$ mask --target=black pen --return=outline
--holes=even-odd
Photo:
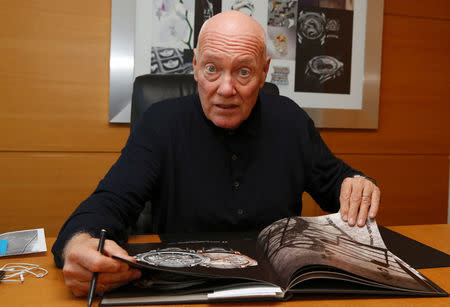
[[[93,275],[90,286],[88,297],[88,307],[91,307],[92,301],[95,294],[96,283],[97,281],[98,276],[98,272],[94,272]],[[106,229],[102,229],[100,235],[100,237],[97,251],[101,253],[102,253],[105,240]]]

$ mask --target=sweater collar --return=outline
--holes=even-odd
[[[260,125],[261,105],[260,98],[259,94],[255,104],[248,118],[242,122],[240,126],[233,130],[226,129],[215,126],[213,122],[208,119],[204,113],[199,96],[196,93],[196,101],[197,107],[207,125],[211,127],[213,130],[225,135],[243,135],[256,136],[258,132]]]

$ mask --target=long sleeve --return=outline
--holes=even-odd
[[[309,158],[311,168],[309,173],[310,175],[305,189],[320,206],[324,210],[330,212],[337,212],[340,207],[339,199],[340,193],[340,188],[343,180],[348,177],[358,174],[362,175],[362,173],[353,169],[332,153],[322,139],[313,122],[309,117],[308,119],[308,137],[311,149]]]
[[[119,158],[99,184],[93,194],[83,201],[64,224],[52,249],[57,266],[62,267],[63,263],[61,255],[66,242],[75,234],[81,232],[87,232],[96,238],[103,227],[107,230],[108,238],[120,243],[126,241],[129,227],[136,222],[145,202],[151,198],[152,190],[157,182],[161,164],[162,153],[157,135],[150,127],[141,121],[130,136]]]

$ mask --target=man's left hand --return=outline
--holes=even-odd
[[[377,214],[380,202],[380,189],[371,181],[363,177],[348,177],[342,182],[340,194],[340,211],[342,219],[351,226],[355,226],[356,221],[358,226],[364,226],[366,221],[367,217],[374,218]]]

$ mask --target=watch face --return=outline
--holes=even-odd
[[[244,255],[233,253],[228,253],[218,252],[220,253],[212,252],[203,253],[203,255],[207,257],[211,260],[200,265],[209,267],[225,269],[242,268],[249,266],[253,266],[258,265],[256,261],[249,257]]]
[[[334,74],[340,70],[344,64],[340,62],[335,58],[330,56],[323,55],[325,56],[317,56],[313,58],[309,61],[308,65],[313,72],[320,75],[329,74]]]
[[[287,52],[288,46],[288,40],[286,36],[282,34],[279,35],[274,38],[274,46],[277,51],[281,54],[285,54]]]
[[[298,20],[299,26],[299,31],[302,37],[312,40],[318,39],[325,35],[325,19],[324,15],[318,14],[319,13],[309,12],[305,13],[301,12]]]
[[[164,67],[165,68],[169,70],[175,69],[176,68],[180,66],[180,60],[178,59],[171,59],[162,63]]]
[[[159,55],[162,57],[167,57],[174,56],[175,52],[175,50],[173,49],[163,49],[159,51]]]
[[[305,71],[306,77],[311,80],[315,80],[322,84],[330,80],[332,80],[342,75],[343,71],[343,63],[339,61],[335,58],[327,55],[323,55],[321,56],[317,56],[311,59],[308,63],[307,67]]]
[[[139,254],[135,256],[138,261],[144,262],[148,264],[156,266],[171,267],[190,267],[198,265],[205,262],[209,262],[208,258],[194,252],[186,251],[157,250],[153,250],[146,253]]]

